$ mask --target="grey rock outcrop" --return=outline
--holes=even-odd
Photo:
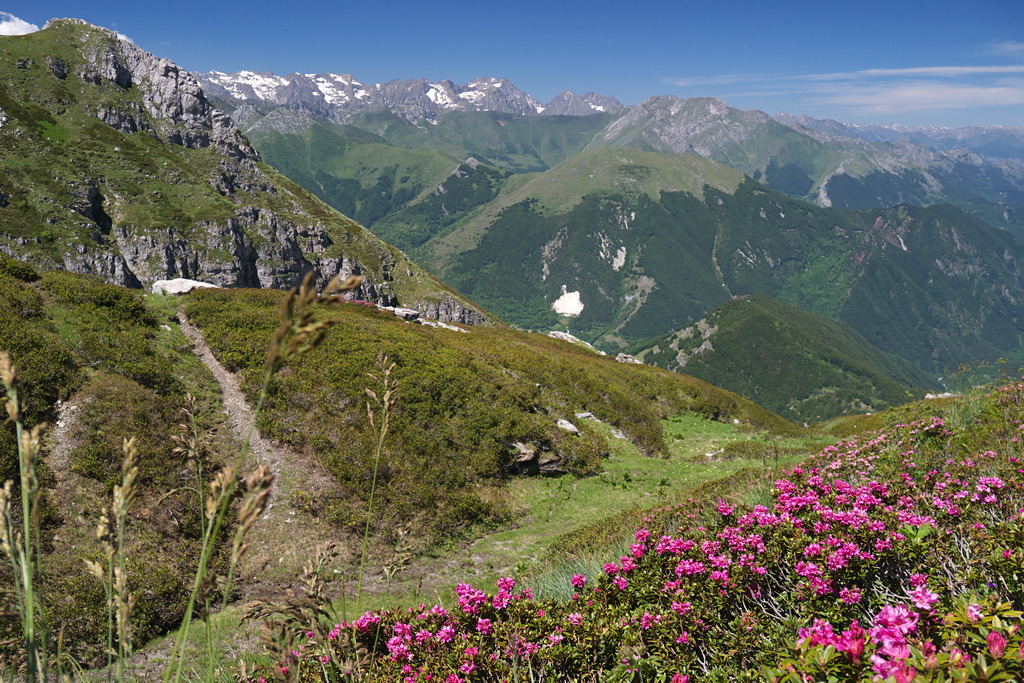
[[[486,316],[478,310],[467,308],[454,297],[449,297],[439,300],[413,302],[409,305],[418,309],[425,318],[468,325],[480,325],[486,321]]]
[[[114,32],[92,27],[96,30],[105,32],[112,40],[93,42],[85,51],[86,62],[80,66],[77,74],[83,81],[97,85],[109,81],[126,90],[135,87],[141,94],[141,107],[151,119],[160,138],[168,142],[191,148],[213,147],[219,152],[239,161],[258,161],[256,152],[236,129],[230,118],[210,103],[195,78],[168,59],[157,57],[133,44],[121,39]],[[142,129],[136,116],[132,116],[136,130]]]
[[[545,115],[585,116],[603,112],[613,112],[622,109],[623,105],[614,97],[606,97],[592,92],[582,96],[576,94],[568,90],[564,90],[544,106],[543,111]]]
[[[533,476],[537,475],[550,476],[557,476],[567,474],[569,470],[564,458],[559,454],[552,451],[542,450],[534,443],[514,442],[511,446],[514,451],[512,459],[507,468],[510,473]]]
[[[46,61],[48,69],[54,77],[62,80],[66,78],[67,74],[67,67],[63,61],[59,58],[47,57]]]
[[[57,133],[89,144],[51,146],[53,183],[42,185],[29,175],[12,172],[2,179],[5,196],[14,192],[24,219],[46,226],[35,234],[0,237],[0,251],[31,259],[36,266],[93,274],[115,284],[136,288],[175,278],[198,280],[224,287],[290,288],[312,270],[321,288],[335,276],[361,275],[363,284],[345,296],[384,305],[409,307],[446,322],[481,323],[485,316],[409,261],[404,255],[265,166],[229,116],[212,104],[194,77],[169,60],[154,56],[113,32],[73,19],[58,19],[20,43],[17,50],[0,52],[0,59],[25,69],[25,86],[10,87],[4,96],[45,109],[58,123]],[[6,114],[0,110],[0,136],[5,137],[5,153],[34,155],[38,136],[25,134],[32,122],[19,115],[11,126]],[[97,136],[75,119],[60,119],[74,108],[113,129]],[[60,59],[46,57],[46,48],[56,40],[69,49]],[[416,293],[417,301],[398,301],[402,287]]]

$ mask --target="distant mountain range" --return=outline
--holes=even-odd
[[[620,109],[622,105],[614,98],[591,93],[581,96],[566,90],[544,105],[503,78],[478,78],[464,85],[458,85],[447,79],[432,83],[425,79],[393,80],[383,84],[364,84],[349,74],[292,74],[285,76],[247,71],[230,74],[215,72],[195,75],[209,95],[237,103],[243,102],[252,105],[280,105],[321,115],[336,121],[348,114],[389,110],[412,120],[421,119],[431,120],[442,114],[455,111],[486,111],[522,115],[583,115]]]
[[[384,112],[402,118],[413,127],[441,123],[453,113],[482,112],[543,119],[564,115],[593,117],[581,149],[624,146],[666,153],[694,153],[727,164],[784,193],[825,206],[854,209],[948,202],[993,224],[1024,235],[1024,128],[1003,126],[952,129],[899,126],[861,126],[807,117],[738,110],[715,98],[652,97],[637,106],[623,106],[614,98],[591,93],[581,96],[566,91],[545,105],[502,78],[479,78],[461,87],[447,80],[433,83],[420,79],[365,85],[350,75],[277,75],[245,71],[234,74],[212,73],[195,75],[206,91],[236,117],[245,132],[252,124],[292,133],[314,120],[351,124],[376,133],[403,147],[410,143],[394,138],[395,124],[382,124],[378,117],[368,121],[365,116]],[[511,165],[481,146],[466,150],[470,155],[511,171],[545,170],[535,164]],[[425,131],[412,146],[449,150],[427,138],[451,137]],[[281,111],[307,115],[303,123]]]
[[[754,159],[757,149],[788,149],[781,142],[801,140],[825,161],[835,158],[819,142],[759,113],[741,112],[708,100],[662,100],[645,109],[580,117],[452,112],[431,123],[415,123],[390,112],[352,115],[348,124],[336,124],[281,108],[243,120],[250,140],[283,173],[402,249],[454,287],[506,321],[531,330],[560,327],[611,352],[690,325],[733,297],[764,293],[816,314],[843,321],[883,352],[899,356],[934,377],[964,361],[989,360],[1018,352],[1023,322],[1024,283],[1020,270],[1024,246],[1011,234],[947,205],[852,210],[818,206],[786,195],[748,173],[696,152]],[[665,131],[674,106],[676,123],[687,118],[693,152],[673,153],[620,144],[655,129]],[[766,152],[770,179],[788,177]],[[716,128],[714,121],[734,121],[732,127]]]

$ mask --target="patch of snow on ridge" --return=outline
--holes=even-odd
[[[566,286],[562,285],[562,294],[552,305],[552,309],[560,315],[567,316],[579,316],[585,306],[581,300],[579,291],[568,292]]]
[[[440,83],[430,84],[430,87],[426,94],[429,99],[436,104],[442,107],[453,108],[456,104],[447,91]]]
[[[328,103],[333,104],[340,102],[345,102],[349,101],[349,97],[348,93],[338,88],[336,83],[326,78],[318,77],[314,81],[319,91]]]
[[[478,90],[472,90],[470,91],[465,91],[458,94],[458,97],[473,103],[477,103],[481,101],[487,94]]]
[[[624,245],[620,247],[613,259],[612,264],[613,270],[618,271],[624,266],[626,259],[627,251]]]
[[[239,99],[246,99],[244,92],[239,89],[239,85],[249,85],[261,100],[274,100],[278,88],[288,84],[290,80],[271,74],[263,74],[250,71],[242,71],[232,75],[224,75],[210,79],[224,87]]]

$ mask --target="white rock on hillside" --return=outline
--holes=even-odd
[[[184,294],[198,288],[216,288],[217,286],[213,284],[205,282],[183,278],[179,278],[168,280],[158,280],[153,283],[152,288],[152,293],[160,293],[168,295]]]

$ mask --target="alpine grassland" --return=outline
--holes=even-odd
[[[880,430],[836,441],[795,466],[728,479],[692,492],[688,498],[645,509],[630,533],[607,547],[604,563],[581,561],[561,575],[563,598],[544,597],[513,576],[500,578],[494,591],[461,582],[450,600],[367,612],[349,621],[310,620],[299,626],[292,649],[262,675],[294,680],[515,681],[896,680],[1018,680],[1024,673],[1024,635],[1021,631],[1024,527],[1024,469],[1020,445],[1024,422],[1024,382],[987,389],[964,399],[977,404],[966,419],[955,402],[925,418],[904,423],[894,412]]]
[[[583,411],[618,429],[647,457],[665,457],[668,453],[660,420],[689,411],[721,419],[738,420],[752,429],[796,432],[796,427],[751,403],[693,379],[646,367],[629,367],[585,348],[542,336],[501,328],[476,328],[462,332],[408,324],[391,314],[357,302],[343,304],[334,313],[332,330],[318,349],[298,360],[273,386],[258,425],[261,432],[298,450],[314,451],[341,487],[308,504],[341,527],[362,527],[376,433],[358,407],[363,399],[365,374],[371,372],[378,352],[385,352],[397,365],[395,377],[403,387],[393,416],[377,493],[382,503],[372,522],[380,533],[413,522],[423,539],[447,538],[472,524],[506,522],[511,512],[505,482],[520,469],[519,452],[532,451],[557,472],[581,476],[601,472],[608,442],[594,421],[575,417]],[[259,381],[262,341],[270,331],[279,291],[207,290],[190,293],[183,312],[200,328],[227,369],[240,371],[244,390],[251,392]],[[576,432],[558,426],[559,418],[571,423]]]
[[[5,457],[12,480],[2,497],[11,615],[4,655],[9,674],[42,680],[51,673],[133,679],[438,681],[933,680],[1012,680],[1022,675],[1022,602],[1024,382],[980,388],[958,399],[920,402],[810,432],[697,379],[606,358],[580,345],[498,327],[449,329],[414,324],[360,302],[317,294],[308,280],[293,292],[199,289],[180,300],[142,295],[86,276],[41,272],[7,258],[0,262],[13,351],[3,372],[13,433]],[[219,426],[217,390],[177,329],[187,317],[256,405],[255,428],[323,467],[331,479],[311,494],[295,485],[297,473],[253,466],[247,435],[237,442]],[[322,546],[291,579],[252,592],[248,561],[266,567],[292,539],[265,535],[272,506],[288,508],[292,531],[315,529]],[[111,336],[93,334],[104,327],[136,340],[119,351]],[[41,347],[64,366],[31,361]],[[141,660],[128,654],[152,648],[161,654]]]
[[[673,445],[661,432],[664,418],[687,412],[729,422],[738,434],[799,433],[796,427],[738,397],[695,380],[652,368],[628,367],[577,345],[501,328],[439,329],[414,325],[359,302],[319,301],[307,284],[299,293],[247,290],[198,292],[179,302],[104,283],[95,277],[57,271],[41,272],[6,256],[0,258],[2,343],[10,351],[13,425],[3,429],[3,461],[12,503],[24,493],[29,513],[8,508],[10,613],[35,613],[8,634],[3,657],[10,670],[71,672],[103,665],[119,678],[134,670],[126,655],[181,624],[181,630],[161,647],[168,675],[215,677],[228,670],[214,642],[224,625],[211,617],[257,585],[269,559],[282,545],[250,551],[243,533],[255,527],[273,475],[255,467],[244,438],[233,437],[224,422],[218,388],[182,333],[179,306],[199,325],[226,366],[239,371],[263,431],[313,461],[328,477],[313,484],[284,469],[273,503],[291,512],[286,521],[315,526],[317,536],[337,537],[343,550],[332,592],[360,585],[361,566],[373,564],[365,604],[376,605],[381,573],[389,579],[424,553],[454,553],[474,538],[507,527],[521,527],[532,512],[529,487],[548,481],[579,489],[587,520],[667,489],[669,478],[686,464],[672,463]],[[504,558],[500,539],[487,551],[491,567],[534,563],[566,526],[556,517],[528,554]],[[297,578],[276,573],[255,593],[265,597]],[[367,387],[385,403],[366,413]],[[190,613],[202,619],[192,630],[207,634],[204,643],[189,633]],[[402,389],[377,389],[371,374]],[[267,338],[280,352],[267,361]],[[560,418],[575,423],[575,432],[557,426]],[[319,346],[302,341],[316,332]]]

